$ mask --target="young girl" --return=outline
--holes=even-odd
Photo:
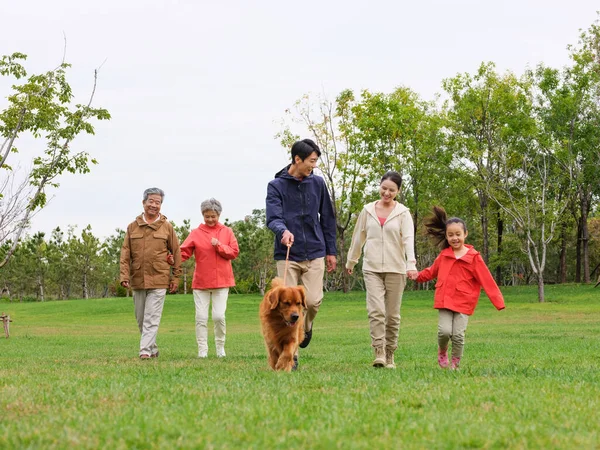
[[[425,282],[437,278],[434,300],[434,308],[439,310],[438,337],[438,362],[441,368],[447,368],[449,364],[447,352],[449,341],[452,340],[452,352],[451,369],[458,369],[463,352],[464,338],[469,316],[473,314],[478,301],[482,287],[493,304],[499,311],[505,308],[503,296],[480,254],[470,245],[464,244],[468,234],[465,222],[457,217],[448,219],[444,208],[434,207],[432,216],[425,220],[426,231],[442,249],[432,266],[419,272],[417,276],[410,277],[418,282]]]

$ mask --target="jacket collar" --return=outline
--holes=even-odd
[[[394,208],[390,214],[385,221],[388,221],[397,216],[409,210],[404,204],[397,202]],[[375,207],[377,200],[366,205],[365,206],[366,211],[376,219],[379,220],[376,212]]]
[[[304,177],[301,181],[296,178],[290,175],[288,171],[292,164],[288,164],[288,165],[277,173],[275,174],[275,178],[282,178],[290,180],[292,180],[299,183],[305,181],[303,180],[311,179],[315,175],[311,172],[310,176]]]
[[[469,244],[464,244],[468,249],[467,253],[460,258],[462,260],[468,263],[471,263],[475,257],[479,252],[475,250],[473,246]],[[452,248],[449,247],[441,251],[440,255],[445,257],[449,257],[453,259],[457,259]]]
[[[150,223],[148,223],[144,220],[143,213],[136,217],[136,222],[140,227],[147,226],[155,230],[158,230],[163,224],[167,219],[167,217],[161,214],[159,219],[157,221]]]
[[[208,233],[212,233],[210,232],[218,230],[224,227],[224,225],[219,222],[215,225],[216,226],[210,227],[203,223],[199,225],[198,229],[202,231]]]

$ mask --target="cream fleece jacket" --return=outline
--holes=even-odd
[[[407,270],[416,270],[416,261],[414,251],[414,227],[412,217],[407,207],[397,202],[395,207],[382,226],[376,214],[375,207],[376,201],[364,206],[359,216],[354,230],[346,264],[346,268],[353,269],[358,262],[363,246],[364,250],[363,270],[381,273],[389,272],[405,274]]]

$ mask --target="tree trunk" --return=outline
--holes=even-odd
[[[567,224],[563,222],[562,226],[561,239],[561,249],[559,265],[558,283],[563,284],[561,283],[566,283],[567,279],[567,263],[566,259],[567,255]]]
[[[543,274],[541,270],[538,273],[538,299],[540,303],[541,303],[545,302],[544,295],[544,287]]]
[[[83,277],[82,284],[83,298],[87,300],[88,298],[88,293],[87,274],[85,273],[84,272]]]
[[[580,284],[581,280],[581,250],[582,238],[581,240],[582,232],[582,227],[581,216],[578,220],[577,229],[576,255],[575,274],[575,282]]]
[[[187,267],[183,267],[183,277],[184,291],[184,295],[187,294]]]
[[[488,264],[489,258],[489,245],[488,222],[489,224],[487,211],[488,205],[488,199],[486,195],[482,190],[478,194],[480,202],[481,212],[481,218],[482,234],[483,240],[481,253],[484,260],[486,264]]]
[[[497,214],[497,252],[498,256],[501,256],[502,252],[503,227],[503,220],[499,211]],[[502,268],[500,264],[496,269],[496,281],[499,286],[502,282]]]
[[[344,294],[348,293],[348,286],[350,282],[348,274],[346,271],[346,260],[348,257],[346,254],[346,247],[345,243],[346,235],[346,230],[340,230],[338,227],[338,249],[339,263],[341,267],[342,279],[342,291]]]
[[[582,251],[583,255],[582,256],[584,283],[591,283],[590,275],[589,252],[589,234],[587,221],[589,210],[589,205],[588,198],[585,194],[582,199],[581,206],[581,229]]]
[[[40,301],[44,302],[45,301],[44,290],[44,285],[41,276],[38,276],[38,283],[39,289]]]

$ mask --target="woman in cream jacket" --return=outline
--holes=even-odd
[[[372,345],[375,351],[374,367],[395,368],[394,353],[397,347],[400,324],[400,312],[402,296],[406,283],[407,273],[417,275],[414,251],[414,226],[410,211],[403,205],[394,200],[400,191],[402,179],[399,173],[391,171],[382,176],[380,187],[380,200],[365,205],[358,218],[355,226],[346,266],[347,272],[351,275],[364,246],[363,273],[367,292],[366,299]]]

